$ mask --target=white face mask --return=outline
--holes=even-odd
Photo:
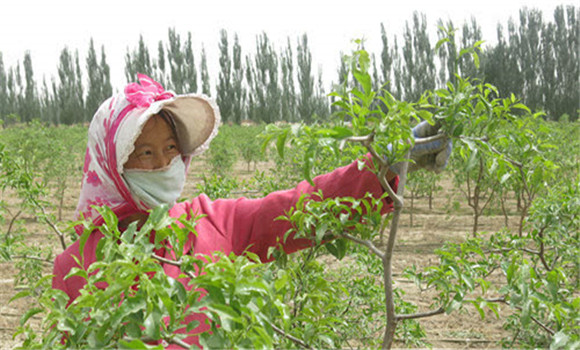
[[[135,196],[146,204],[152,209],[162,204],[167,204],[171,205],[175,204],[183,189],[186,177],[185,170],[185,165],[180,156],[175,156],[167,167],[153,170],[133,169],[125,169],[123,176],[128,185],[130,190]]]

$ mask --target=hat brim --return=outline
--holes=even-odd
[[[171,115],[175,124],[175,130],[181,153],[186,156],[192,155],[211,138],[212,134],[216,128],[218,121],[216,110],[209,101],[198,96],[182,95],[164,104],[161,109]]]
[[[171,99],[156,101],[146,108],[139,108],[132,110],[122,122],[115,136],[116,140],[117,166],[119,173],[123,173],[123,166],[134,149],[134,144],[145,124],[151,117],[163,110],[170,114],[175,124],[175,129],[182,157],[192,157],[200,155],[208,149],[211,141],[217,135],[221,120],[219,108],[214,100],[204,95],[193,94],[177,95]]]

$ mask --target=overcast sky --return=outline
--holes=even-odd
[[[326,81],[335,79],[340,51],[347,52],[353,48],[351,39],[365,37],[368,51],[380,53],[380,24],[383,23],[390,37],[395,34],[400,37],[406,21],[411,21],[413,11],[425,12],[429,31],[435,32],[437,19],[451,19],[457,27],[474,15],[483,31],[484,41],[496,42],[496,27],[498,22],[505,25],[510,17],[517,19],[519,9],[525,6],[540,9],[546,20],[552,21],[555,6],[577,3],[569,0],[424,0],[354,0],[350,1],[310,0],[277,1],[273,0],[208,0],[204,1],[184,0],[91,0],[16,0],[11,2],[3,1],[0,16],[0,49],[6,67],[22,60],[27,49],[31,54],[36,78],[55,76],[60,52],[66,46],[79,52],[83,68],[90,38],[94,38],[97,48],[104,44],[115,90],[124,82],[124,57],[128,47],[135,48],[141,33],[155,56],[159,40],[166,41],[168,28],[173,27],[184,38],[189,30],[192,34],[196,62],[199,66],[201,46],[205,44],[213,87],[217,78],[219,30],[226,29],[231,36],[238,34],[244,54],[254,49],[257,35],[265,31],[278,47],[285,46],[288,37],[296,44],[296,38],[303,33],[307,33],[315,67],[321,67]]]

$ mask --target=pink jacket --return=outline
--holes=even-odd
[[[293,189],[275,192],[258,199],[223,199],[212,201],[204,194],[189,201],[176,204],[170,211],[170,216],[177,218],[184,214],[194,213],[206,215],[196,225],[198,236],[191,235],[189,252],[193,254],[211,254],[217,251],[240,254],[248,250],[258,255],[263,262],[268,261],[268,249],[278,244],[277,240],[283,236],[291,226],[287,221],[274,220],[293,206],[303,193],[312,193],[321,190],[325,198],[350,196],[361,199],[366,193],[372,193],[376,199],[383,194],[383,190],[375,174],[368,170],[358,170],[357,161],[347,166],[339,168],[330,173],[319,176],[314,179],[315,186],[311,186],[308,182],[304,181]],[[53,288],[62,290],[68,294],[71,302],[78,297],[86,282],[82,277],[76,276],[64,279],[71,269],[78,266],[72,256],[80,257],[78,240],[55,258]],[[101,232],[95,231],[86,242],[84,253],[85,269],[95,261],[95,250],[98,242],[102,237]],[[283,247],[287,254],[310,246],[312,241],[289,237]],[[200,321],[200,326],[192,332],[197,334],[210,328],[204,321],[206,317],[201,314],[192,316],[188,321],[195,320]],[[175,266],[164,264],[164,269],[168,276],[177,278],[181,272]],[[387,198],[387,205],[383,206],[383,213],[392,212],[392,201]],[[184,339],[188,343],[197,343],[197,336]],[[398,183],[398,177],[390,185],[396,190]],[[180,280],[186,285],[188,280]]]

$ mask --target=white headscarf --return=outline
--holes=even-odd
[[[102,224],[102,218],[92,206],[106,205],[113,210],[120,220],[130,215],[150,209],[132,194],[122,176],[124,164],[134,149],[134,143],[148,119],[163,110],[172,116],[176,129],[186,173],[192,157],[200,154],[207,150],[211,141],[217,134],[220,123],[219,109],[216,102],[204,95],[189,94],[176,96],[173,92],[165,91],[161,85],[147,76],[138,74],[139,83],[128,84],[124,91],[106,100],[98,109],[91,122],[88,133],[88,141],[83,172],[82,186],[76,212],[77,216],[92,220],[97,225]]]

